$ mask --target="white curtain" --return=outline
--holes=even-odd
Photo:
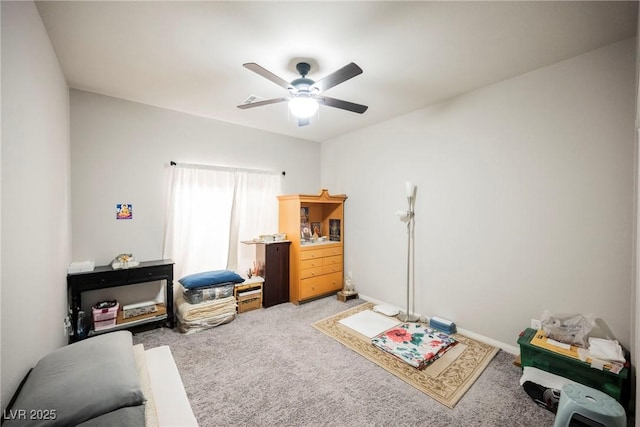
[[[244,275],[255,259],[255,247],[240,242],[251,240],[261,234],[270,234],[278,232],[278,210],[277,195],[281,194],[281,177],[275,173],[194,165],[178,165],[167,167],[167,203],[163,257],[175,261],[174,274],[177,279],[189,274],[210,270],[229,269]]]

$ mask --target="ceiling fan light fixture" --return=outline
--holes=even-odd
[[[311,97],[305,96],[296,96],[289,101],[289,109],[291,113],[295,116],[299,118],[309,118],[314,115],[317,111],[319,107],[317,101]]]
[[[237,108],[244,109],[259,107],[288,101],[290,113],[297,118],[298,126],[304,126],[309,124],[309,119],[319,111],[319,104],[360,114],[364,113],[368,108],[367,106],[321,95],[327,90],[356,76],[363,72],[359,66],[352,62],[338,70],[324,77],[317,82],[306,77],[311,67],[308,63],[302,62],[295,66],[301,77],[288,82],[255,63],[244,63],[244,67],[267,79],[288,91],[289,96],[269,99],[241,104]]]

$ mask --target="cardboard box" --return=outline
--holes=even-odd
[[[262,289],[254,289],[244,292],[239,292],[237,295],[238,313],[246,312],[252,310],[261,308],[262,298]]]
[[[261,308],[262,306],[262,288],[264,280],[262,277],[254,276],[253,278],[245,280],[245,282],[236,284],[235,287],[234,294],[238,307],[238,313],[242,313],[248,311]]]

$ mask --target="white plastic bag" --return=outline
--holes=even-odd
[[[595,318],[592,314],[587,315],[579,314],[554,314],[545,309],[541,321],[543,330],[548,337],[557,341],[586,348],[588,347],[588,336],[595,325]]]
[[[589,346],[590,356],[593,358],[608,361],[614,361],[624,363],[626,360],[622,349],[617,340],[608,340],[599,338],[589,337]]]

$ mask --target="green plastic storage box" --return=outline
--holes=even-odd
[[[530,344],[537,331],[528,327],[520,336],[518,340],[522,368],[528,366],[537,368],[572,380],[604,392],[614,398],[626,407],[627,405],[629,382],[628,384],[629,370],[627,366],[617,374],[604,370],[593,369],[588,363]],[[627,360],[630,360],[625,351]]]

